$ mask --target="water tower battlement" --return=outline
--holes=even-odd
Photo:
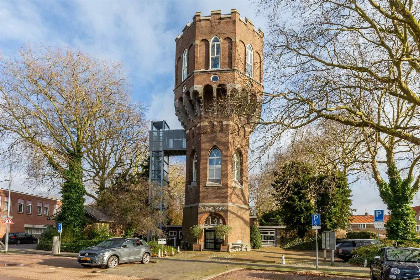
[[[176,114],[186,132],[186,171],[185,204],[183,214],[183,226],[184,236],[194,243],[187,230],[192,226],[198,224],[206,228],[202,242],[207,249],[216,249],[221,244],[214,236],[214,226],[218,224],[227,224],[233,228],[227,238],[228,243],[249,243],[248,165],[249,136],[260,114],[261,104],[263,71],[262,62],[264,33],[260,29],[256,29],[249,19],[240,17],[238,12],[232,9],[230,14],[222,14],[220,10],[212,11],[210,16],[201,16],[200,12],[196,12],[192,23],[188,23],[181,34],[176,39],[176,48],[174,102]]]

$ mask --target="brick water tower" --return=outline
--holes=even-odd
[[[188,23],[176,40],[175,86],[174,91],[176,115],[185,129],[187,138],[185,203],[183,214],[183,234],[190,242],[196,242],[189,234],[189,228],[194,225],[201,225],[204,229],[204,234],[200,242],[207,249],[218,249],[222,240],[216,239],[214,233],[215,226],[221,224],[229,225],[232,229],[226,238],[227,243],[250,244],[248,189],[248,159],[249,137],[260,114],[261,106],[260,102],[263,89],[262,80],[263,31],[257,30],[249,19],[243,17],[233,8],[230,14],[221,14],[220,10],[212,11],[210,16],[201,16],[200,12],[196,12],[192,23]]]

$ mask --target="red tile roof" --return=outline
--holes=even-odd
[[[352,224],[369,224],[369,223],[373,224],[374,222],[374,216],[372,215],[355,215],[349,219],[349,222]],[[388,221],[390,216],[389,215],[385,215],[384,218],[385,222],[387,222]]]
[[[372,215],[352,215],[354,216],[349,218],[349,223],[352,224],[362,224],[364,223],[369,224],[369,223],[373,224],[374,222],[374,216]],[[416,216],[420,211],[420,205],[419,206],[415,206],[411,208],[415,211]],[[384,219],[386,223],[388,221],[390,216],[389,215],[385,215]]]

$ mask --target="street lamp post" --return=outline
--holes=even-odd
[[[11,198],[11,192],[12,174],[12,162],[10,157],[9,171],[9,175],[8,194],[8,203],[7,214],[7,218],[10,222],[10,216]],[[10,223],[7,223],[6,226],[5,246],[5,252],[7,253],[8,251],[9,237]]]

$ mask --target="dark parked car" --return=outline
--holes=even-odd
[[[139,261],[145,264],[149,262],[151,254],[150,246],[143,240],[138,238],[112,238],[102,242],[95,246],[84,249],[79,252],[78,261],[82,266],[99,266],[111,268],[115,267],[119,264]]]
[[[337,257],[339,258],[346,262],[347,261],[352,257],[353,251],[357,248],[364,246],[375,244],[379,243],[379,241],[374,239],[344,239],[346,240],[341,240],[339,244],[338,243],[336,247]]]
[[[383,280],[392,279],[406,279],[415,280],[420,279],[420,248],[407,248],[391,247],[387,247],[379,250],[378,256],[376,256],[374,261],[370,268],[371,279],[379,279]]]
[[[26,233],[9,233],[9,244],[24,244],[22,243],[31,244],[35,244],[38,242],[38,238],[37,238],[30,234]],[[5,239],[6,235],[4,235],[2,239],[2,242],[5,243]]]

